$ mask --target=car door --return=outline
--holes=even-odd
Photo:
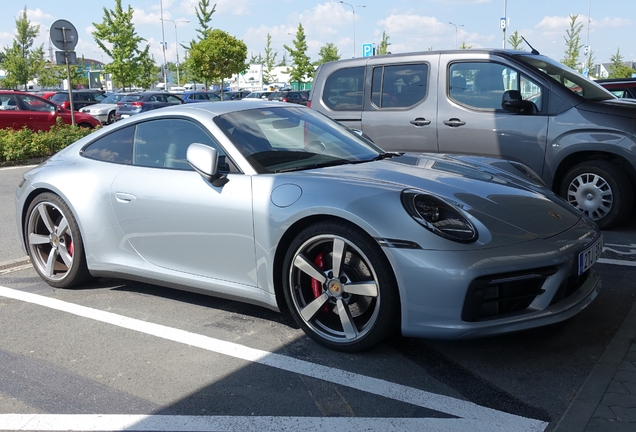
[[[519,161],[529,166],[540,175],[542,174],[546,149],[548,130],[547,99],[548,91],[541,83],[511,64],[505,59],[486,54],[472,54],[468,51],[464,53],[441,54],[438,92],[438,137],[439,151],[443,153],[456,153],[486,155]],[[534,102],[536,108],[535,112],[518,113],[502,109],[502,96],[506,90],[519,90],[523,99]]]
[[[437,77],[435,65],[438,55],[425,55],[427,56],[411,57],[398,60],[390,58],[370,59],[367,65],[367,89],[372,89],[365,96],[362,114],[362,131],[370,137],[378,146],[389,151],[396,150],[418,152],[434,152],[438,151],[437,138]]]
[[[27,126],[33,130],[39,130],[48,131],[50,127],[56,124],[56,119],[59,115],[56,106],[52,103],[44,100],[38,97],[24,94],[17,94],[19,111],[15,111],[20,117],[20,123]]]
[[[125,166],[113,181],[110,192],[110,199],[125,240],[142,259],[155,266],[173,271],[256,287],[254,234],[253,230],[251,177],[238,173],[228,173],[228,182],[222,187],[214,186],[191,168],[184,159],[189,144],[196,142],[216,147],[224,160],[222,150],[205,130],[196,123],[182,119],[161,119],[137,124],[134,136],[132,165]]]

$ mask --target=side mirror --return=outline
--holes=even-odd
[[[533,114],[537,112],[536,106],[533,102],[529,101],[523,99],[520,91],[516,90],[509,90],[504,92],[501,105],[504,110],[510,111],[518,113],[529,114]]]
[[[188,148],[186,154],[187,162],[201,175],[209,181],[216,187],[221,187],[229,181],[226,176],[218,173],[218,153],[216,149],[200,143],[193,143]]]

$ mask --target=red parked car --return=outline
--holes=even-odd
[[[9,128],[19,130],[25,126],[34,131],[42,130],[47,131],[55,124],[58,117],[62,118],[63,122],[67,124],[72,124],[70,111],[31,93],[7,90],[0,90],[0,129]],[[77,112],[75,115],[75,121],[78,126],[92,128],[100,125],[100,122],[91,115]]]

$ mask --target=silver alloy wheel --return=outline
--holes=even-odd
[[[29,215],[27,229],[27,242],[33,265],[37,267],[39,273],[52,281],[59,281],[65,278],[73,266],[74,256],[72,232],[67,219],[62,211],[54,204],[44,200],[33,209]]]
[[[350,343],[364,338],[367,333],[372,330],[377,320],[381,302],[378,278],[369,260],[357,246],[343,237],[331,235],[318,235],[307,240],[295,252],[289,272],[289,285],[291,289],[292,304],[305,324],[320,337],[332,342],[341,343]],[[324,261],[322,268],[315,262],[320,255]]]
[[[584,173],[575,177],[570,183],[567,190],[567,200],[569,203],[595,221],[597,221],[608,215],[612,208],[614,201],[614,195],[608,182],[602,177],[594,173]]]

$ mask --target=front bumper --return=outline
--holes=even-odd
[[[506,247],[477,249],[473,251],[437,251],[417,249],[384,248],[394,268],[400,291],[402,319],[401,328],[404,336],[448,339],[473,338],[527,329],[563,321],[577,314],[594,300],[601,287],[600,278],[593,268],[578,277],[578,255],[593,243],[601,233],[584,217],[578,225],[550,239],[537,239]],[[492,293],[484,295],[493,297],[508,295],[511,301],[501,302],[495,307],[491,303],[475,304],[474,298],[475,288],[482,282],[500,281]],[[494,286],[486,283],[481,286]]]

